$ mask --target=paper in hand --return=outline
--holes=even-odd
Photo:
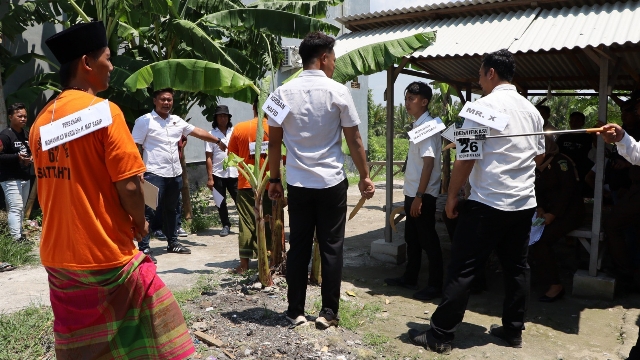
[[[214,188],[212,191],[214,202],[218,208],[221,206],[222,202],[224,202],[225,198]]]

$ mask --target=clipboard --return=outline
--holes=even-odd
[[[144,198],[145,204],[154,210],[157,210],[158,200],[159,188],[155,186],[147,181],[142,183],[142,187],[144,194]]]

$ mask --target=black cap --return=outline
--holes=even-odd
[[[232,116],[229,112],[228,106],[224,105],[218,105],[216,108],[215,114],[213,115],[223,114],[228,114],[230,119]]]
[[[65,64],[70,62],[94,51],[107,47],[107,42],[106,31],[103,22],[99,21],[98,22],[82,23],[74,25],[67,29],[48,38],[45,42],[60,64]]]

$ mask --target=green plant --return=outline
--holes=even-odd
[[[17,359],[35,359],[52,358],[54,341],[52,328],[53,318],[53,314],[50,307],[32,305],[26,308],[10,314],[0,314],[0,359],[4,360]]]
[[[219,215],[210,204],[209,190],[204,186],[193,192],[190,193],[192,208],[192,218],[188,225],[190,233],[196,233],[200,231],[221,225]]]
[[[390,341],[390,338],[384,335],[376,333],[368,332],[363,335],[363,343],[366,345],[373,347],[380,347]]]
[[[0,262],[7,262],[15,266],[37,263],[38,259],[36,255],[33,252],[34,243],[30,242],[31,241],[17,243],[8,233],[0,233]]]
[[[376,137],[370,137],[368,145],[369,161],[386,161],[386,138],[383,136],[378,136]],[[404,139],[394,138],[394,152],[393,156],[395,161],[404,161],[407,157],[409,146],[409,139]]]

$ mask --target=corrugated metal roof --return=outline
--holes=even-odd
[[[540,8],[523,11],[470,17],[426,21],[377,29],[349,33],[339,37],[335,47],[336,56],[339,56],[351,50],[378,42],[397,39],[420,33],[431,31],[436,31],[436,41],[433,45],[422,51],[414,53],[414,57],[434,57],[483,54],[487,52],[509,47],[514,41],[518,39],[531,24]]]
[[[590,6],[546,10],[542,11],[522,37],[512,44],[509,50],[515,53],[542,50],[582,48],[589,46],[595,47],[600,45],[623,44],[628,42],[635,43],[640,43],[640,2],[629,1]]]

